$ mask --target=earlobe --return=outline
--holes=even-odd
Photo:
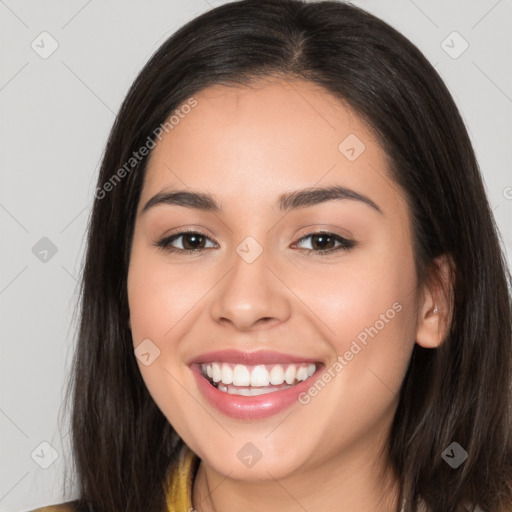
[[[425,348],[436,348],[441,345],[444,338],[441,332],[441,328],[440,324],[442,315],[437,307],[433,303],[432,295],[428,292],[429,297],[426,297],[422,307],[420,309],[418,319],[416,337],[416,342],[421,346]]]
[[[453,272],[453,262],[450,256],[446,255],[442,255],[434,261],[432,273],[429,277],[428,282],[424,284],[418,307],[418,312],[416,338],[416,342],[421,346],[425,348],[438,348],[444,341],[448,334],[451,323],[452,308]]]

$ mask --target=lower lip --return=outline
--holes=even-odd
[[[281,390],[254,396],[246,396],[230,394],[219,390],[214,386],[203,376],[199,364],[192,364],[191,368],[198,384],[199,388],[209,403],[222,413],[236,419],[245,419],[249,420],[258,419],[269,417],[283,411],[298,401],[298,397],[301,393],[306,391],[311,385],[312,379],[317,373],[321,369],[321,365],[317,364],[317,370],[311,377],[291,387]]]

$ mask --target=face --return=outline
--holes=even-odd
[[[240,479],[280,478],[349,460],[372,464],[388,433],[416,336],[418,300],[410,218],[404,194],[391,179],[386,155],[360,117],[327,92],[309,81],[275,81],[244,88],[213,86],[194,96],[198,104],[167,132],[152,151],[137,212],[128,278],[130,325],[141,374],[153,399],[185,442],[215,471]],[[176,191],[210,196],[199,201],[197,196],[171,195]],[[317,193],[298,195],[306,189]]]

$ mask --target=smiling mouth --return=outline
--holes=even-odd
[[[222,362],[212,362],[200,364],[202,375],[218,390],[229,394],[247,396],[255,396],[278,391],[292,387],[310,378],[316,371],[319,365],[314,363],[290,363],[247,365]]]

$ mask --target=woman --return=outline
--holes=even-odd
[[[445,84],[418,49],[387,24],[358,8],[339,2],[259,1],[244,0],[215,8],[188,23],[164,43],[137,77],[118,114],[103,158],[90,225],[81,299],[81,321],[72,388],[72,435],[80,498],[55,510],[133,511],[304,510],[447,511],[480,510],[502,512],[512,509],[512,481],[510,433],[511,337],[510,279],[467,130]]]

